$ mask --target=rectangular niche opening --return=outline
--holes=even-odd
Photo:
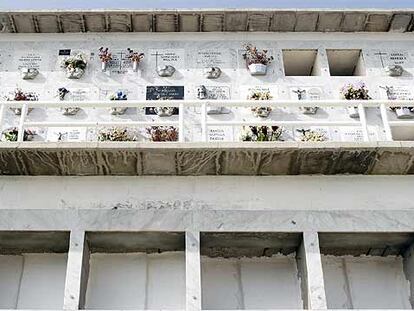
[[[202,309],[209,310],[272,309],[303,309],[302,292],[301,288],[307,288],[299,281],[306,279],[301,274],[303,263],[296,254],[302,242],[302,233],[270,233],[234,232],[212,233],[201,233],[201,263],[202,293]]]
[[[362,50],[358,49],[327,49],[327,54],[328,62],[331,76],[362,76],[366,75],[366,71],[364,62],[362,54]]]
[[[86,237],[89,259],[85,261],[88,268],[87,284],[85,302],[82,307],[86,309],[98,309],[103,310],[114,309],[118,310],[173,309],[185,309],[185,232],[88,232]]]
[[[282,51],[285,76],[317,76],[321,75],[321,71],[320,58],[317,49],[301,49],[297,50],[291,49],[287,49]]]
[[[413,249],[414,233],[320,233],[319,236],[326,295],[329,309],[412,309],[414,281],[414,253]]]
[[[55,310],[63,308],[64,291],[65,283],[67,260],[67,254],[69,246],[69,232],[9,231],[0,231],[0,309],[32,309]]]

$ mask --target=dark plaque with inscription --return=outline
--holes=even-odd
[[[59,50],[59,56],[70,56],[71,52],[71,49],[63,49]]]
[[[146,91],[146,100],[164,100],[168,99],[175,100],[184,100],[184,86],[147,86]],[[145,114],[150,115],[155,115],[154,107],[145,107]],[[178,114],[178,108],[174,108],[174,114]]]

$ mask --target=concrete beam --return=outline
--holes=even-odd
[[[84,231],[76,230],[71,232],[70,239],[70,243],[67,262],[67,267],[65,283],[64,297],[63,310],[76,310],[84,308],[87,283],[88,282],[89,266],[89,250]]]
[[[197,231],[186,231],[185,237],[186,243],[185,257],[186,259],[186,311],[199,311],[202,309],[201,290],[201,269],[200,246],[200,233]]]

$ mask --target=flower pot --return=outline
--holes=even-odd
[[[230,109],[223,107],[212,107],[207,109],[207,114],[210,115],[227,114],[229,114],[231,112]]]
[[[107,62],[101,62],[101,68],[102,72],[105,72],[107,67]]]
[[[267,118],[269,115],[272,109],[268,107],[255,107],[257,108],[253,108],[252,111],[254,115],[254,116],[262,118]]]
[[[208,67],[204,69],[204,77],[208,79],[216,79],[220,77],[221,73],[221,69],[218,67]]]
[[[138,67],[139,63],[138,61],[133,61],[133,65],[132,63],[133,67],[133,71],[136,72],[138,71]]]
[[[413,118],[413,116],[410,112],[410,109],[407,107],[397,107],[399,108],[395,108],[395,110],[394,110],[396,114],[398,119],[409,119]]]
[[[389,65],[391,66],[386,66],[384,69],[387,75],[390,76],[394,77],[396,76],[400,76],[402,75],[404,70],[402,66],[398,65]]]
[[[175,71],[175,68],[173,66],[169,65],[165,65],[163,66],[158,66],[157,68],[157,72],[160,77],[169,77],[173,75]]]
[[[20,108],[10,107],[10,110],[14,112],[15,115],[21,115],[22,111],[22,108]],[[28,108],[27,113],[28,114],[35,108]]]
[[[316,114],[316,113],[318,109],[318,107],[301,107],[300,109],[302,110],[303,114],[309,114],[311,115]]]
[[[21,68],[20,70],[22,79],[27,80],[33,80],[39,73],[38,69],[34,68]]]
[[[248,67],[251,74],[251,75],[255,76],[262,75],[266,75],[267,69],[267,65],[262,64],[258,63],[260,64],[250,64]]]
[[[357,107],[356,107],[350,106],[352,107],[347,107],[347,112],[348,110],[349,117],[354,118],[359,118],[359,112]]]
[[[83,75],[85,71],[83,69],[77,68],[68,68],[66,72],[66,77],[69,79],[80,79]]]
[[[165,117],[172,116],[174,112],[174,107],[156,107],[155,106],[154,111],[157,115],[161,117]]]
[[[128,107],[111,107],[110,110],[111,115],[122,115],[126,112],[127,108]]]
[[[75,115],[79,112],[80,108],[78,107],[66,107],[61,109],[62,110],[62,114],[67,116],[71,116]]]

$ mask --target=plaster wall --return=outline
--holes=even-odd
[[[201,261],[202,265],[202,303],[203,309],[212,310],[257,309],[302,309],[303,305],[301,295],[300,282],[298,275],[296,260],[294,256],[287,256],[277,255],[270,258],[264,257],[232,259],[202,257]]]
[[[410,285],[404,272],[403,265],[403,258],[394,256],[384,257],[372,256],[362,257],[322,255],[322,261],[327,301],[329,309],[411,309],[410,298]]]
[[[18,256],[10,255],[0,255],[0,308],[5,309],[61,309],[63,306],[63,301],[65,280],[67,256],[66,254],[23,254]]]
[[[116,254],[95,253],[90,255],[90,265],[89,278],[86,296],[86,309],[115,309],[119,310],[124,309],[183,309],[185,305],[185,262],[184,253],[180,252],[166,252],[161,254],[128,253]]]

